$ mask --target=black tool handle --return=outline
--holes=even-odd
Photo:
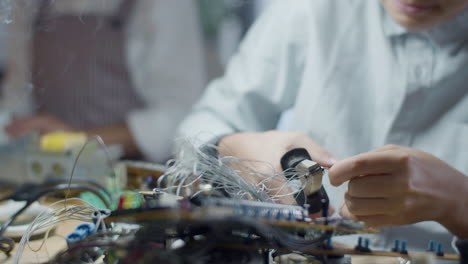
[[[318,213],[322,211],[324,217],[327,217],[328,215],[329,198],[325,190],[322,185],[320,190],[304,198],[304,194],[302,191],[296,198],[296,200],[301,207],[305,204],[309,204],[309,214],[313,214]],[[280,162],[283,170],[290,170],[295,168],[299,163],[305,160],[312,160],[312,159],[306,149],[302,148],[295,148],[290,150],[285,154],[282,157]]]
[[[321,212],[324,217],[327,217],[328,215],[329,199],[327,194],[323,186],[322,186],[319,191],[308,196],[307,195],[306,203],[310,205],[309,209],[309,213],[311,214],[315,214]]]

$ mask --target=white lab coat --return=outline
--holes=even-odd
[[[298,0],[294,1],[277,1],[258,21],[242,44],[239,51],[230,62],[225,76],[211,83],[201,100],[179,128],[179,137],[196,138],[200,144],[213,140],[220,136],[238,132],[275,130],[281,113],[294,107],[294,117],[288,130],[303,132],[339,158],[345,158],[389,144],[405,145],[426,151],[442,159],[468,175],[467,135],[468,129],[468,78],[466,72],[468,64],[468,10],[450,21],[427,31],[417,33],[408,31],[395,23],[384,10],[379,1],[357,0]],[[446,249],[450,248],[451,235],[436,222],[424,222],[413,225],[383,229],[383,234],[371,242],[374,247],[391,248],[394,239],[407,239],[410,249],[424,250],[429,239],[443,241]],[[325,185],[334,207],[339,209],[347,185],[335,188],[326,180]]]

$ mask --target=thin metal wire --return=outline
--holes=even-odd
[[[115,165],[112,159],[108,149],[105,143],[101,137],[99,136],[93,136],[89,138],[88,138],[81,148],[80,149],[74,161],[68,182],[69,187],[66,193],[65,198],[65,208],[67,205],[66,201],[70,194],[70,188],[76,169],[79,160],[82,154],[88,145],[89,143],[94,141],[97,142],[100,147],[104,152],[106,157],[107,162],[109,167],[112,171],[111,177],[113,178],[114,186],[115,187],[117,187],[117,179],[115,169]]]
[[[59,201],[52,204],[45,210],[41,212],[29,226],[25,233],[22,237],[15,254],[12,263],[20,263],[22,254],[26,245],[34,252],[40,251],[43,247],[49,235],[49,232],[57,225],[68,220],[74,220],[86,222],[92,222],[93,217],[97,217],[96,226],[97,231],[103,223],[103,219],[107,215],[101,214],[101,210],[89,204],[84,200],[77,198],[70,198],[68,199]],[[44,238],[38,248],[32,248],[29,242],[32,235],[38,230],[45,229],[49,230],[45,234]],[[67,207],[61,207],[57,209],[51,209],[60,204],[66,204],[68,201],[78,201],[84,203],[84,205],[70,205]]]
[[[270,164],[266,162],[255,160],[241,159],[233,156],[217,157],[208,153],[216,152],[217,147],[213,145],[205,145],[201,148],[196,146],[189,141],[185,142],[180,149],[177,160],[171,160],[168,164],[168,171],[158,179],[159,190],[165,192],[173,193],[179,196],[184,196],[189,195],[193,197],[204,191],[196,188],[197,185],[201,183],[211,184],[213,190],[221,190],[232,198],[241,199],[251,199],[259,201],[271,202],[275,202],[287,196],[296,195],[302,190],[302,185],[292,191],[289,184],[294,181],[294,177],[288,177],[295,175],[295,172],[288,170],[280,172],[275,172],[274,167]],[[261,172],[255,169],[259,167],[266,168]],[[216,151],[206,151],[208,149],[214,150]]]

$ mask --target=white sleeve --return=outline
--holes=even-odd
[[[238,52],[229,63],[225,76],[211,83],[201,100],[197,104],[179,128],[178,133],[178,138],[188,138],[200,144],[210,141],[219,136],[242,131],[262,131],[274,129],[281,113],[291,107],[294,103],[302,75],[306,50],[309,1],[301,1],[278,1],[263,14],[247,35]]]
[[[137,145],[147,159],[158,162],[163,162],[170,157],[173,139],[177,126],[184,117],[201,94],[205,84],[205,65],[202,44],[202,37],[197,8],[194,1],[180,0],[140,0],[135,8],[132,21],[128,28],[128,39],[127,54],[132,80],[139,95],[146,103],[146,109],[130,113],[127,118],[127,124]]]

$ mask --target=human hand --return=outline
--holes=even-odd
[[[10,137],[15,139],[23,136],[34,131],[38,132],[42,134],[59,131],[70,131],[74,130],[71,127],[55,117],[47,114],[41,114],[27,117],[17,118],[13,120],[10,124],[5,127],[5,130]]]
[[[345,201],[340,210],[340,214],[344,217],[365,222],[370,226],[377,227],[412,224],[417,222],[430,220],[439,222],[455,234],[461,237],[468,237],[468,223],[465,216],[468,211],[468,202],[466,196],[468,192],[468,178],[458,171],[439,159],[427,153],[412,148],[391,145],[337,162],[329,171],[330,182],[333,186],[338,186],[349,180],[348,189],[345,195]]]
[[[269,131],[258,133],[238,133],[222,138],[218,145],[219,147],[218,151],[221,156],[234,156],[245,160],[262,161],[260,162],[250,162],[248,165],[256,171],[269,175],[273,173],[278,173],[282,171],[280,163],[281,157],[289,150],[295,148],[305,148],[309,153],[313,160],[317,162],[324,167],[331,167],[337,160],[328,152],[304,134],[291,132]],[[290,192],[287,188],[279,188],[286,183],[284,178],[278,178],[277,180],[268,182],[269,186],[273,189],[280,190],[276,193],[271,193],[274,195],[286,194]],[[294,196],[285,196],[279,202],[289,204],[295,204]],[[247,178],[249,182],[256,184],[263,180],[262,178]],[[252,175],[248,174],[243,177],[249,177]]]

